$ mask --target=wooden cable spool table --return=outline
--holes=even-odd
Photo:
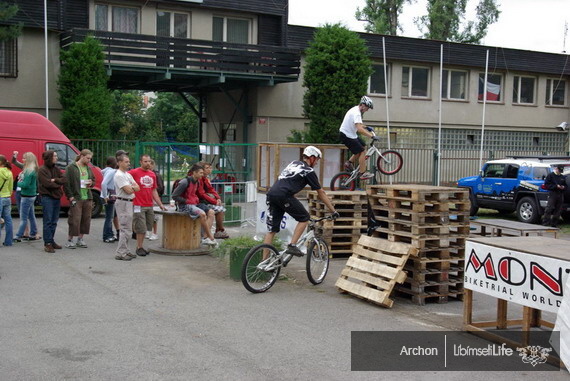
[[[192,219],[185,213],[171,210],[161,211],[155,211],[155,213],[163,216],[162,228],[162,246],[158,248],[151,248],[150,251],[158,254],[171,255],[203,255],[209,253],[209,248],[201,246],[201,225],[198,219]]]

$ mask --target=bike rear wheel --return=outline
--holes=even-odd
[[[265,292],[273,286],[279,275],[282,263],[279,253],[276,248],[268,244],[261,244],[252,248],[247,254],[242,265],[241,274],[241,279],[244,286],[247,290],[253,293],[258,293]],[[270,270],[266,272],[257,267],[262,262],[270,265]],[[268,249],[269,255],[267,259],[263,260],[263,251]]]
[[[340,190],[347,190],[354,191],[356,187],[356,179],[346,184],[346,181],[351,177],[351,173],[347,172],[341,172],[332,177],[330,185],[331,191]]]
[[[309,243],[307,250],[307,255],[306,268],[307,276],[310,282],[315,285],[322,283],[324,280],[328,271],[329,265],[329,251],[327,243],[322,238],[316,238]]]
[[[403,165],[403,158],[399,152],[391,150],[389,150],[382,153],[382,156],[378,157],[377,162],[377,167],[380,172],[385,175],[393,175],[400,171]]]

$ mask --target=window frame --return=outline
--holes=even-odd
[[[0,71],[0,78],[18,78],[18,38],[14,38],[7,41],[0,41],[0,45],[1,43],[5,49],[6,56],[4,59],[4,63],[6,66],[6,71]]]
[[[545,88],[546,94],[545,105],[549,107],[567,107],[567,91],[568,87],[567,85],[568,81],[564,79],[558,78],[546,78],[546,90]],[[553,97],[554,92],[552,84],[554,81],[559,82],[564,82],[564,100],[563,104],[554,104],[552,103]],[[548,92],[548,86],[550,80],[550,95]]]
[[[376,66],[382,68],[382,77],[384,74],[384,66],[386,66],[386,71],[387,79],[387,81],[382,84],[387,83],[387,89],[385,89],[385,93],[376,92],[372,92],[371,83],[372,85],[372,74],[369,76],[368,81],[368,86],[367,93],[370,95],[377,96],[390,97],[391,95],[391,69],[392,65],[389,63],[386,65],[383,63],[372,63],[372,67]]]
[[[487,97],[486,103],[504,104],[505,100],[504,101],[505,91],[505,74],[503,73],[488,73],[488,76],[500,76],[501,78],[500,91],[499,96],[499,100],[489,100]],[[479,97],[479,88],[480,84],[479,79],[485,80],[485,73],[483,72],[479,72],[478,78],[477,97],[478,102],[483,103],[484,99],[484,93],[482,98],[480,100]],[[484,91],[484,85],[482,90]]]
[[[227,38],[228,40],[228,36],[227,25],[228,19],[236,20],[247,21],[248,25],[247,38],[247,42],[244,44],[252,44],[253,38],[253,19],[249,18],[230,15],[226,15],[214,14],[212,17],[212,41],[217,41],[214,38],[214,24],[213,20],[216,18],[220,18],[223,19],[222,28],[222,40],[216,42],[221,42],[228,43]]]
[[[96,7],[99,6],[107,6],[107,27],[105,31],[111,32],[122,33],[140,34],[141,28],[141,11],[140,7],[123,5],[116,4],[100,3],[95,3],[94,22],[95,30],[97,30],[97,23],[96,14],[97,16]],[[113,30],[113,8],[119,8],[132,9],[136,10],[137,14],[137,21],[136,32],[121,32]]]
[[[170,13],[171,17],[170,16],[169,36],[164,36],[162,37],[185,38],[191,38],[191,12],[181,12],[163,9],[157,9],[155,15],[155,22],[156,26],[155,31],[156,36],[158,36],[158,12]],[[174,37],[175,25],[175,15],[183,15],[187,17],[186,24],[186,37]]]
[[[449,69],[444,68],[443,71],[444,77],[447,70],[447,83],[446,81],[447,87],[447,94],[442,94],[442,100],[451,101],[469,101],[469,70]],[[452,72],[456,72],[465,74],[464,89],[463,93],[465,98],[453,98],[450,96],[451,90],[451,85],[450,87],[451,80],[451,76]],[[442,80],[442,86],[443,82]],[[443,86],[442,87],[443,92]]]
[[[537,78],[533,76],[523,75],[513,75],[513,98],[512,103],[515,105],[524,105],[526,106],[531,105],[535,105],[537,104],[536,100],[537,96],[537,82],[538,84]],[[529,79],[533,79],[533,101],[529,103],[530,102],[521,102],[521,87],[523,78]],[[517,99],[514,98],[516,90]],[[517,80],[518,77],[518,82]]]
[[[404,65],[402,68],[402,84],[401,89],[403,90],[404,73],[404,69],[408,67],[408,89],[407,94],[401,93],[402,98],[421,99],[430,99],[431,89],[431,67],[427,66]],[[413,69],[423,69],[427,70],[427,87],[425,96],[421,95],[412,95],[413,83],[412,79],[413,77]]]

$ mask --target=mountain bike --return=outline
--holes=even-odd
[[[267,291],[274,285],[278,278],[282,267],[286,267],[294,255],[285,253],[286,249],[280,252],[272,244],[261,244],[252,248],[245,256],[241,271],[241,279],[244,286],[247,290],[253,293],[259,293]],[[302,235],[297,244],[302,251],[306,248],[306,268],[307,276],[310,282],[315,285],[322,283],[326,276],[329,266],[329,249],[327,244],[321,236],[321,229],[316,225],[323,220],[332,220],[331,216],[315,219],[310,219],[307,231]]]
[[[376,164],[376,170],[385,175],[393,175],[399,172],[403,165],[403,159],[400,153],[394,150],[389,150],[382,152],[376,147],[377,140],[373,138],[370,144],[370,147],[365,155],[366,161],[373,155],[377,155]],[[359,165],[351,172],[341,172],[335,175],[331,180],[330,186],[331,190],[348,190],[352,191],[356,189],[358,181],[368,181],[359,179]],[[374,138],[376,135],[371,128],[367,128],[373,135]]]

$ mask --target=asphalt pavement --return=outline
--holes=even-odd
[[[498,374],[487,372],[351,372],[351,331],[408,331],[461,330],[463,306],[461,302],[417,306],[404,299],[397,299],[392,309],[386,309],[338,292],[333,286],[347,260],[334,260],[324,285],[312,286],[306,278],[303,259],[294,258],[280,281],[267,293],[255,295],[247,292],[240,282],[231,280],[226,262],[209,255],[192,257],[152,255],[127,262],[114,260],[116,245],[103,242],[101,238],[103,218],[92,221],[92,233],[84,238],[89,248],[63,249],[50,254],[44,252],[42,241],[16,243],[13,247],[0,247],[0,380],[268,380],[397,380],[457,379],[463,377],[481,381],[499,375],[504,379],[529,380],[546,377],[552,380],[568,379],[568,372],[505,372]],[[492,318],[495,305],[492,299],[481,296],[474,300],[482,305],[477,314]],[[67,229],[67,220],[61,218],[55,240],[63,245]],[[253,229],[229,228],[231,235],[253,235]]]

